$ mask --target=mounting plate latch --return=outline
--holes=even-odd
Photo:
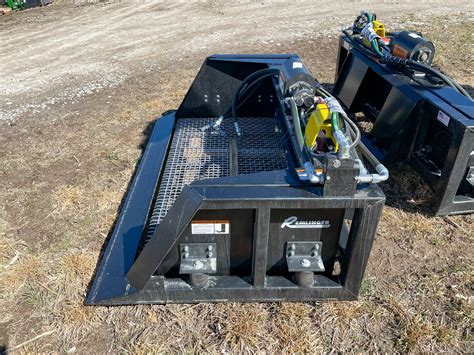
[[[217,268],[216,243],[180,243],[180,267],[179,274],[191,274],[198,273],[209,274],[216,273]]]
[[[287,242],[286,251],[286,258],[289,272],[311,271],[318,272],[324,272],[325,270],[321,255],[322,247],[323,243],[320,241],[295,241],[293,242]]]

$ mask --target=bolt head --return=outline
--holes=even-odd
[[[301,265],[306,268],[311,266],[311,262],[307,259],[302,259],[300,262]]]
[[[210,245],[207,247],[207,251],[210,252],[213,250],[213,247],[214,246]]]
[[[332,163],[332,166],[335,168],[339,168],[341,165],[342,164],[341,161],[336,159],[336,161],[335,159]]]
[[[194,260],[193,267],[197,269],[201,269],[204,265],[203,262],[199,261],[201,260],[196,260],[195,262]]]
[[[183,255],[183,258],[188,258],[189,257],[189,253],[187,252],[186,251]]]
[[[289,257],[295,256],[293,255],[295,254],[294,251],[290,251],[288,254]]]
[[[212,252],[208,252],[207,254],[207,258],[210,258],[214,255],[213,254]]]

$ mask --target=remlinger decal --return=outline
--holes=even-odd
[[[291,217],[286,218],[281,225],[281,229],[286,227],[291,228],[318,228],[316,229],[328,228],[331,226],[330,221],[326,220],[298,220],[298,217],[294,216],[289,216]]]

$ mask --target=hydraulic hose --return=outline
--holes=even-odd
[[[359,183],[377,183],[382,182],[388,180],[389,176],[389,172],[387,168],[382,164],[378,160],[370,151],[364,144],[360,144],[359,147],[362,153],[369,161],[374,167],[378,174],[372,174],[362,175],[364,174],[359,175],[358,180]]]
[[[372,40],[372,45],[375,51],[378,56],[382,56],[384,55],[381,50],[380,50],[376,39]]]
[[[338,141],[347,142],[347,152],[346,154],[350,152],[360,143],[361,135],[360,131],[358,127],[348,116],[339,103],[336,98],[331,95],[328,91],[321,87],[317,91],[318,94],[323,97],[331,112],[331,124],[333,128],[333,133]],[[351,126],[353,130],[347,130],[352,138],[352,142],[349,144],[339,125],[339,114],[343,117],[345,124]]]
[[[252,74],[243,81],[239,87],[236,94],[233,98],[231,107],[232,115],[235,127],[238,135],[240,136],[241,134],[237,119],[237,110],[238,108],[237,103],[239,99],[242,94],[241,91],[244,93],[252,87],[256,85],[266,78],[279,74],[279,69],[263,69]]]
[[[362,154],[366,157],[369,162],[376,170],[377,174],[372,174],[368,173],[362,162],[358,157],[357,153],[355,150],[350,153],[358,159],[356,159],[360,165],[360,171],[359,176],[356,177],[358,183],[377,183],[382,182],[388,180],[389,176],[389,172],[387,168],[381,163],[363,143],[359,143],[358,147],[361,151]],[[349,125],[349,130],[351,134],[355,134]]]
[[[291,113],[292,113],[294,127],[295,129],[295,133],[299,147],[300,151],[304,151],[304,137],[302,132],[300,119],[299,115],[298,108],[294,100],[292,98],[288,100],[290,104]]]
[[[299,148],[299,155],[304,157],[305,153],[305,146],[303,134],[302,132],[300,118],[297,105],[293,98],[288,98],[287,101],[290,104],[291,114],[292,112],[294,130],[297,141]],[[313,164],[308,160],[303,162],[303,166],[307,175],[309,180],[313,183],[321,183],[324,181],[322,176],[315,175]]]
[[[263,82],[259,81],[257,81],[254,86],[252,82],[252,84],[247,86],[243,89],[241,91],[237,100],[238,101],[237,110],[253,95],[261,84]],[[230,116],[232,113],[232,104],[223,116],[226,117]]]
[[[380,58],[384,63],[398,65],[414,69],[439,78],[446,84],[471,100],[473,100],[472,98],[462,86],[454,80],[436,70],[431,67],[415,61],[396,57],[390,54],[383,54],[378,47],[378,44],[372,41],[372,47],[375,49],[372,51],[367,48],[361,43],[353,38],[345,28],[342,32],[351,44],[368,57],[373,57]]]
[[[352,37],[345,28],[342,31],[345,36],[352,45],[358,49],[367,56],[372,57],[376,56],[375,55],[375,53],[366,48],[363,44],[359,42],[352,38]]]
[[[418,70],[429,74],[433,76],[437,76],[447,84],[465,96],[472,100],[472,98],[462,86],[453,79],[445,75],[429,66],[412,60],[408,60],[407,67],[411,67]]]
[[[448,85],[462,94],[472,100],[472,99],[465,89],[453,79],[445,75],[429,66],[419,62],[408,59],[402,62],[407,66],[430,75],[438,77],[444,82]],[[374,38],[371,43],[376,55],[382,58],[386,61],[390,61],[394,56],[389,54],[382,53],[376,40]]]
[[[268,74],[274,74],[274,75],[279,73],[279,70],[274,68],[265,68],[267,69],[262,69],[255,72],[247,76],[241,83],[236,92],[237,96],[241,90],[249,83],[253,81],[263,75]]]
[[[342,115],[344,119],[352,128],[351,133],[353,140],[353,141],[350,145],[351,150],[353,148],[354,148],[359,145],[361,138],[361,133],[359,127],[349,118],[345,112]],[[353,131],[353,135],[352,133]]]
[[[246,77],[239,86],[233,98],[232,103],[228,110],[218,118],[216,122],[212,124],[207,125],[201,128],[202,131],[212,128],[218,130],[224,119],[232,115],[234,120],[234,125],[238,135],[241,135],[240,129],[237,120],[237,110],[253,95],[264,78],[270,77],[279,73],[278,69],[267,68],[269,69],[263,69],[255,72]]]
[[[344,150],[341,152],[347,156],[349,150],[356,147],[359,143],[361,134],[359,129],[350,119],[347,115],[338,101],[332,96],[329,94],[325,101],[329,109],[332,114],[332,123],[333,133],[338,141],[340,145],[342,145],[341,149]],[[339,115],[342,115],[343,119],[350,125],[352,126],[355,133],[354,141],[350,144],[340,128],[337,119]]]
[[[352,135],[353,141],[348,146],[348,150],[355,148],[360,142],[361,136],[360,130],[357,126],[347,115],[339,103],[328,91],[321,87],[318,90],[318,92],[325,100],[332,113],[332,117],[331,122],[333,129],[333,133],[340,131],[337,135],[343,134],[339,127],[337,113],[343,116],[344,121],[348,124],[354,129],[351,132],[355,133]],[[345,136],[340,138],[344,141]]]
[[[340,128],[338,124],[339,114],[337,111],[331,111],[331,123],[333,134],[337,141],[339,145],[339,151],[342,158],[348,158],[350,154],[350,145],[348,140]]]
[[[338,123],[338,120],[339,116],[337,112],[332,112],[332,114],[331,123],[334,130],[340,130]]]

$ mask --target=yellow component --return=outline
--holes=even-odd
[[[308,121],[305,131],[305,140],[306,146],[310,149],[312,149],[316,143],[318,137],[322,132],[322,137],[331,139],[336,151],[338,151],[338,144],[335,138],[332,133],[332,126],[331,121],[330,112],[326,104],[318,104],[315,109],[311,114]]]
[[[384,24],[378,21],[372,21],[373,28],[375,33],[382,38],[383,38],[386,36],[386,32]],[[367,38],[364,38],[363,40],[363,44],[368,47],[372,47],[371,46]]]
[[[374,30],[376,34],[383,38],[386,36],[386,33],[384,24],[378,21],[372,21],[373,27]]]

